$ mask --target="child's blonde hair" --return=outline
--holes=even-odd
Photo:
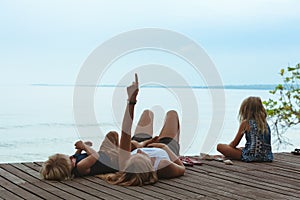
[[[109,174],[105,176],[105,175],[100,178],[104,178],[108,183],[116,185],[131,186],[139,186],[153,184],[157,182],[158,180],[157,174],[155,171],[150,158],[148,158],[139,154],[134,154],[127,162],[125,168],[123,172],[118,172],[114,174]]]
[[[62,154],[55,154],[51,156],[50,156],[48,160],[43,163],[40,173],[42,177],[43,178],[49,180],[57,180],[61,181],[62,180],[66,180],[72,178],[72,173],[71,175],[72,169],[72,164],[70,159],[68,155]]]
[[[267,113],[264,107],[263,106],[261,99],[258,97],[247,97],[242,103],[239,112],[239,119],[241,123],[244,120],[248,121],[251,120],[251,119],[256,121],[258,129],[261,133],[268,133],[267,123],[266,119],[267,117]]]

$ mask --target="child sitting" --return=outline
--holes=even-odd
[[[238,131],[233,141],[229,144],[217,144],[217,150],[225,156],[232,159],[241,160],[247,162],[257,161],[262,162],[270,162],[273,160],[273,156],[271,146],[271,132],[266,120],[267,114],[259,97],[247,97],[242,103],[239,112],[240,126]],[[237,144],[238,145],[244,134],[246,138],[246,144],[244,148],[237,148]]]

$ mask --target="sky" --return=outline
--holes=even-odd
[[[0,85],[37,84],[41,83],[56,84],[74,84],[77,76],[83,64],[90,54],[100,45],[115,36],[128,31],[145,28],[157,28],[171,30],[184,35],[194,41],[203,48],[215,65],[224,85],[255,84],[276,84],[282,81],[279,74],[281,68],[299,63],[300,41],[300,17],[299,13],[300,1],[296,0],[209,0],[205,1],[195,0],[128,0],[124,1],[110,0],[53,0],[49,1],[23,0],[13,0],[7,1],[1,0],[0,5]],[[145,64],[151,63],[151,56],[145,60]],[[142,59],[139,55],[131,59]]]

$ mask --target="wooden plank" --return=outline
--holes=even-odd
[[[54,187],[53,185],[49,184],[49,182],[41,179],[40,176],[39,169],[37,170],[35,170],[29,167],[35,165],[34,163],[23,163],[25,164],[15,163],[17,164],[13,164],[13,166],[29,174],[34,178],[32,180],[31,178],[33,184],[38,185],[43,189],[61,198],[66,199],[81,199],[77,197],[66,192],[62,190],[58,187]],[[30,166],[27,166],[28,165]]]
[[[3,166],[5,165],[1,165],[0,170],[0,175],[8,180],[9,180],[13,183],[17,185],[26,183],[26,180],[24,180],[18,177],[13,174],[10,173],[3,169]]]
[[[129,197],[125,195],[126,193],[134,196],[133,192],[136,192],[135,193],[135,197],[133,198],[140,198],[143,193],[147,191],[144,190],[151,190],[150,188],[153,186],[147,186],[143,187],[146,188],[144,189],[140,187],[136,187],[139,189],[136,191],[133,190],[133,187],[128,187],[132,190],[127,191],[123,191],[125,190],[123,189],[127,187],[113,186],[109,185],[110,187],[114,187],[115,190],[122,190],[121,193],[118,193],[118,191],[109,191],[109,194],[113,194],[113,195],[117,194],[118,196],[116,197],[120,198],[120,196],[125,196],[127,200]],[[162,192],[163,193],[159,193],[157,190],[155,193],[152,191],[150,191],[150,194],[155,195],[152,197],[158,198],[165,199],[169,197]],[[86,178],[95,182],[95,180],[98,180],[92,177],[88,177]],[[149,196],[149,192],[147,192],[147,195],[143,195],[143,197],[142,199],[148,198]],[[102,192],[103,191],[108,190],[105,188],[101,187]],[[108,184],[103,181],[102,182],[103,184],[107,186]],[[99,188],[99,185],[95,186]],[[85,183],[88,184],[91,186],[89,183]],[[99,182],[96,183],[99,184]],[[170,192],[169,195],[171,195]],[[41,164],[40,162],[39,164]],[[111,193],[112,192],[114,193]]]
[[[116,200],[119,199],[130,199],[128,200],[135,199],[131,196],[126,194],[124,194],[118,191],[108,187],[104,187],[104,186],[100,184],[96,184],[92,182],[87,179],[81,178],[76,178],[71,182],[67,182],[73,185],[75,183],[73,182],[78,183],[78,186],[82,185],[81,186],[86,188],[90,188],[90,189],[86,189],[86,191],[89,190],[90,195],[91,194],[94,194],[95,196],[99,196],[102,198],[107,199],[109,199],[107,198]]]
[[[138,188],[135,192],[134,189],[136,187],[128,187],[131,190],[124,191],[124,187],[125,189],[126,187],[114,186],[109,185],[103,181],[101,182],[104,183],[105,186],[114,187],[115,187],[116,190],[121,190],[122,194],[126,194],[126,193],[134,196],[137,198],[141,197],[141,195],[143,195],[143,199],[147,198],[153,199],[150,195],[158,199],[159,198],[163,199],[170,198],[170,196],[164,194],[165,192],[164,192],[158,188],[156,192],[153,192],[156,190],[151,190],[152,186],[137,187]],[[85,178],[95,182],[95,180],[98,180],[91,177],[90,177]],[[170,193],[172,192],[167,192],[168,194],[172,196],[176,196]],[[43,163],[37,163],[40,165]],[[202,195],[198,195],[199,198]],[[150,191],[146,191],[146,190],[150,190]],[[121,194],[118,195],[118,196],[119,197]],[[99,184],[99,182],[96,183]],[[99,187],[99,185],[96,186]],[[103,188],[104,187],[100,188],[103,189]],[[162,192],[157,192],[160,191]],[[87,182],[86,184],[88,184]],[[193,196],[195,196],[194,194]],[[136,193],[133,193],[134,192]]]
[[[161,188],[169,188],[173,187],[174,191],[182,191],[182,195],[186,196],[188,198],[186,199],[200,198],[210,196],[214,196],[215,194],[200,189],[196,189],[187,183],[174,179],[171,183],[166,180],[162,180],[159,182],[161,182],[165,185]],[[221,199],[226,199],[223,195]],[[220,197],[218,197],[215,199],[220,199]]]
[[[274,154],[274,160],[277,161],[275,160],[280,160],[285,161],[290,163],[294,163],[298,165],[300,164],[300,155],[295,155],[288,153],[282,153],[278,154]]]
[[[170,199],[168,198],[177,199],[182,199],[187,197],[185,196],[174,192],[174,188],[171,188],[171,190],[166,190],[161,189],[161,185],[160,181],[157,183],[153,185],[149,185],[140,187],[123,187],[111,185],[109,185],[105,182],[99,179],[100,180],[96,183],[100,183],[99,181],[106,186],[113,187],[123,193],[130,194],[136,197],[139,197],[143,199],[154,199],[152,198],[159,199]],[[86,177],[92,181],[96,181],[98,179],[94,179],[93,177]],[[197,196],[200,197],[200,195]]]
[[[163,193],[159,192],[153,192],[153,187],[156,187],[157,182],[155,185],[156,186],[150,185],[138,187],[130,187],[130,190],[134,190],[133,191],[138,193],[139,192],[144,196],[149,197],[146,199],[159,199],[163,200],[166,199],[170,199],[171,197]]]
[[[251,165],[251,166],[246,163],[239,163],[240,166],[245,167],[248,171],[257,172],[262,172],[257,176],[261,177],[265,174],[269,176],[268,179],[273,178],[274,178],[276,181],[279,177],[283,183],[285,179],[287,184],[293,181],[294,182],[299,184],[297,184],[300,188],[300,184],[298,180],[300,177],[300,172],[299,172],[296,170],[292,169],[285,165],[284,166],[279,163],[276,161],[272,162],[274,163],[270,163],[263,165],[263,163],[255,164]],[[292,188],[297,185],[291,184],[293,185],[289,184],[291,188]]]
[[[226,189],[226,193],[224,193],[225,190],[222,190],[223,187],[224,189],[224,185],[217,183],[221,180],[217,179],[216,179],[212,181],[211,178],[212,178],[209,173],[195,173],[193,170],[198,166],[193,166],[195,167],[188,167],[189,170],[186,171],[186,175],[181,179],[185,179],[188,183],[189,182],[197,184],[197,187],[200,187],[204,189],[209,192],[214,192],[212,193],[223,195],[227,197],[228,198],[242,198],[243,196],[242,194],[235,192],[235,190],[230,188],[226,188]],[[209,188],[207,189],[203,188],[203,186],[205,186]],[[236,188],[236,186],[233,186],[233,188]],[[247,198],[251,199],[250,197]],[[228,184],[228,183],[229,182],[225,183]],[[230,193],[230,195],[227,194]]]
[[[137,197],[134,199],[139,198],[144,199],[148,199],[148,196],[141,194],[139,190],[139,192],[135,192],[134,190],[130,190],[126,188],[133,188],[131,187],[126,187],[114,186],[110,185],[98,178],[92,177],[85,177],[85,179],[91,181],[89,182],[84,182],[84,180],[78,180],[82,181],[82,184],[84,184],[90,187],[92,187],[96,189],[101,191],[101,198],[112,199],[121,199],[115,193],[116,187],[120,189],[118,190],[121,190],[122,194],[122,196],[129,197],[123,194],[128,194]],[[29,166],[37,171],[39,171],[41,163],[28,163],[27,166]],[[77,181],[78,179],[74,179],[73,181]],[[108,187],[112,189],[108,189],[105,187]],[[119,195],[121,195],[120,192]]]
[[[271,163],[247,163],[238,161],[234,161],[234,165],[230,166],[220,162],[212,161],[203,161],[203,166],[187,167],[185,176],[168,180],[159,180],[159,182],[153,185],[138,187],[126,187],[107,184],[105,181],[93,176],[64,181],[51,181],[41,180],[39,171],[43,162],[33,163],[0,164],[0,199],[57,199],[61,198],[66,199],[110,199],[114,200],[119,199],[144,199],[148,200],[155,199],[254,199],[298,199],[300,195],[299,187],[300,189],[300,157],[286,153],[275,154],[275,160]]]
[[[1,187],[5,188],[8,191],[16,195],[25,199],[42,199],[38,197],[27,190],[26,190],[21,186],[23,185],[17,185],[13,183],[8,180],[4,179],[1,175],[0,177]]]
[[[162,193],[167,190],[167,191],[171,191],[173,193],[169,196],[176,198],[175,197],[179,199],[194,199],[205,198],[205,196],[200,194],[196,194],[192,192],[185,190],[187,189],[179,188],[180,187],[175,188],[172,186],[168,184],[163,183],[160,181],[159,183],[155,185],[155,190],[157,187],[162,189],[161,190]]]
[[[41,181],[39,180],[37,184],[31,184],[35,181],[33,181],[34,178],[26,173],[16,168],[9,164],[3,164],[5,165],[1,165],[1,168],[12,174],[13,174],[18,177],[23,177],[21,178],[27,181],[23,184],[19,184],[23,187],[29,191],[34,191],[35,195],[41,198],[51,199],[55,199],[59,198],[57,196],[46,191],[42,189],[38,186]]]
[[[253,176],[251,177],[256,177],[256,179],[260,179],[264,178],[271,183],[273,183],[269,181],[272,181],[277,182],[279,178],[280,179],[280,183],[283,183],[281,185],[288,188],[296,189],[300,187],[300,183],[298,180],[300,177],[297,173],[289,172],[291,171],[286,171],[285,168],[278,167],[276,163],[275,165],[273,164],[277,162],[271,163],[254,163],[236,162],[235,160],[235,164],[232,166],[226,166],[222,163],[217,163],[213,166],[223,167],[222,168],[230,169],[236,172],[242,172],[243,174],[247,174]]]
[[[72,195],[73,194],[79,197],[86,199],[86,198],[91,199],[107,199],[109,196],[110,198],[110,199],[114,200],[114,197],[105,195],[106,194],[101,191],[98,191],[92,188],[88,185],[88,186],[85,184],[81,185],[83,180],[85,179],[80,178],[76,178],[76,179],[64,181],[58,182],[64,184],[65,186],[69,186],[68,189],[69,187],[72,191]],[[34,166],[35,170],[39,171],[40,166],[41,168],[40,164],[36,164],[32,166],[33,168]],[[45,181],[48,182],[50,181]]]
[[[271,165],[275,165],[281,167],[285,167],[283,168],[288,169],[294,171],[298,173],[300,172],[300,156],[297,157],[299,158],[294,158],[286,156],[282,157],[276,156],[275,161],[271,163],[273,164]],[[296,157],[295,155],[294,157]]]
[[[207,186],[224,191],[226,190],[232,194],[239,196],[241,198],[255,199],[260,196],[260,192],[259,191],[254,194],[253,192],[253,188],[248,186],[243,185],[239,185],[234,182],[226,180],[211,176],[210,175],[209,173],[203,173],[195,172],[191,170],[189,170],[185,173],[190,174],[194,177],[192,181],[194,181]],[[243,191],[242,193],[239,191]]]
[[[25,199],[42,199],[31,192],[33,188],[25,181],[14,175],[8,172],[1,168],[0,169],[0,177],[1,187],[5,188],[9,191]]]
[[[186,192],[184,193],[194,193],[195,195],[204,196],[208,196],[215,197],[218,199],[227,199],[238,198],[239,196],[231,194],[231,193],[218,190],[213,187],[211,187],[197,183],[192,182],[188,181],[183,181],[181,176],[181,179],[177,178],[171,180],[173,181],[171,183],[170,180],[161,180],[161,182],[163,182],[175,188],[173,189],[176,190],[179,188],[183,188]]]
[[[298,159],[300,159],[300,155],[295,155],[291,153],[287,152],[282,152],[284,153],[275,153],[274,156],[275,159],[280,158],[289,158],[293,160],[297,163],[299,164],[300,160]]]
[[[295,190],[291,190],[296,193],[291,193],[287,189],[281,186],[276,182],[270,183],[270,179],[262,179],[259,177],[255,177],[256,175],[257,174],[249,171],[246,174],[245,172],[237,171],[238,166],[235,166],[235,169],[233,169],[233,166],[224,165],[223,163],[212,162],[210,165],[208,161],[208,165],[211,167],[201,168],[207,172],[211,173],[211,176],[224,179],[229,181],[233,181],[239,184],[240,185],[246,185],[252,187],[257,191],[258,190],[264,190],[268,193],[268,197],[271,198],[278,198],[282,197],[283,198],[287,198],[288,195],[290,199],[294,199],[294,197],[297,197],[297,193],[299,193]],[[217,164],[219,169],[212,169],[212,167],[216,166]],[[229,170],[224,170],[224,169],[228,169]]]
[[[279,167],[288,171],[291,171],[295,173],[300,173],[300,164],[296,163],[293,161],[288,161],[281,159],[276,158],[273,162],[267,163],[246,163],[237,161],[233,161],[240,163],[239,165],[247,164],[243,166],[245,166],[252,167],[250,166],[256,167],[260,167],[257,169],[264,168],[269,168],[269,166]]]
[[[256,187],[255,184],[251,185],[246,184],[243,182],[247,182],[249,179],[249,177],[237,179],[235,177],[231,177],[236,173],[238,173],[236,171],[232,172],[228,171],[223,171],[218,168],[214,169],[211,168],[211,166],[210,166],[210,170],[213,170],[209,172],[211,179],[216,178],[220,180],[212,180],[214,181],[216,185],[221,184],[221,186],[224,184],[223,187],[224,189],[228,191],[229,189],[236,190],[236,188],[240,188],[238,189],[244,192],[241,193],[243,194],[250,197],[255,197],[253,196],[261,197],[261,198],[265,197],[265,190],[260,188],[254,188],[252,187]],[[229,178],[222,176],[223,172],[225,174],[231,174],[230,178]],[[214,176],[214,174],[218,174],[218,173],[222,175],[220,176]],[[221,183],[223,182],[221,181],[225,181],[228,183]],[[250,175],[250,182],[252,182],[251,177]],[[255,193],[253,193],[253,190],[255,189]],[[198,174],[201,171],[197,171]],[[237,175],[240,177],[240,174]],[[254,179],[258,179],[256,178],[254,177]],[[230,191],[233,192],[235,191]],[[224,187],[225,185],[225,189]]]
[[[141,190],[142,187],[137,187],[133,186],[129,187],[122,187],[115,185],[110,185],[104,181],[99,178],[95,177],[86,177],[86,179],[87,179],[97,185],[97,186],[100,185],[100,186],[105,188],[106,191],[108,187],[109,188],[112,189],[116,191],[117,191],[118,194],[122,194],[131,195],[133,198],[138,199],[152,199],[153,197],[144,194],[144,190],[142,193]]]
[[[152,199],[154,198],[159,199],[164,199],[172,197],[174,199],[181,199],[186,196],[179,194],[176,195],[173,190],[163,190],[159,187],[160,183],[156,183],[153,187],[153,185],[149,185],[141,187],[123,187],[111,185],[109,185],[105,182],[104,181],[99,179],[97,183],[98,184],[105,184],[102,186],[106,186],[112,187],[116,190],[117,190],[124,194],[128,194],[134,196],[134,198],[148,199],[150,195],[151,200]],[[97,180],[89,176],[89,178],[90,180],[95,182]]]
[[[68,193],[76,198],[87,199],[96,199],[97,197],[91,195],[87,193],[81,189],[75,188],[79,186],[74,184],[74,185],[67,184],[66,185],[67,181],[44,181],[51,185],[55,187],[57,187],[61,190]],[[40,166],[35,163],[33,164],[35,165],[31,165],[35,170],[39,171]],[[31,166],[27,164],[25,164],[28,166]],[[99,197],[97,198],[99,199]]]
[[[69,186],[69,188],[73,188],[69,192],[81,198],[86,199],[96,200],[97,199],[104,199],[102,198],[101,197],[101,193],[97,191],[92,188],[90,188],[80,184],[78,184],[78,182],[72,180],[67,180],[65,181],[61,181],[61,183],[67,186]]]
[[[294,189],[298,188],[298,184],[300,186],[298,181],[298,177],[294,175],[295,176],[287,177],[287,179],[284,175],[282,176],[279,174],[285,174],[281,171],[280,173],[281,168],[275,167],[270,164],[264,166],[262,163],[258,164],[260,165],[241,162],[237,163],[236,161],[235,164],[231,166],[227,166],[222,163],[215,163],[211,165],[209,163],[207,164],[214,167],[218,167],[218,171],[219,171],[224,168],[223,172],[238,172],[244,175],[248,175],[258,180],[264,177],[266,180],[263,181],[268,181],[275,180],[275,183],[279,178],[281,182],[282,183],[286,183],[286,185],[282,185]],[[273,172],[277,170],[280,172],[276,173]]]
[[[8,199],[19,200],[23,199],[21,197],[16,195],[16,194],[13,193],[8,190],[7,189],[0,186],[0,199]]]

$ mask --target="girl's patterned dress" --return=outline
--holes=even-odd
[[[247,162],[257,161],[262,162],[271,162],[273,159],[273,155],[271,147],[271,132],[269,126],[268,127],[268,133],[262,133],[258,131],[257,125],[255,120],[249,120],[250,130],[250,131],[245,133],[246,137],[246,142],[247,140],[245,147],[242,151],[242,153],[241,160]]]

